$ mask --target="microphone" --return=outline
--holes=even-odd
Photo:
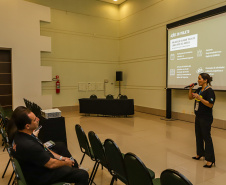
[[[195,86],[198,84],[196,83],[192,83],[192,84],[185,87],[183,88],[188,88],[194,85]]]

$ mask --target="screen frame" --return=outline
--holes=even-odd
[[[198,14],[184,19],[171,23],[166,25],[166,58],[166,89],[180,89],[184,90],[184,88],[168,88],[168,38],[168,30],[173,28],[177,27],[191,23],[208,18],[221,14],[226,13],[226,5],[212,10],[207,11],[203,13]],[[226,90],[219,89],[215,89],[213,90],[222,91],[226,91]],[[196,89],[198,88],[193,88]]]

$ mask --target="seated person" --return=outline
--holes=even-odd
[[[39,119],[35,116],[33,112],[26,108],[21,106],[16,108],[13,113],[11,121],[15,123],[18,131],[15,135],[13,143],[13,154],[20,164],[25,178],[28,185],[49,185],[54,183],[61,182],[76,183],[76,185],[88,185],[88,174],[85,170],[79,169],[76,161],[69,158],[71,157],[70,153],[65,146],[64,150],[57,143],[58,149],[55,150],[61,152],[58,154],[51,150],[45,147],[41,141],[33,134],[34,130],[39,126]],[[64,156],[61,154],[64,153]]]

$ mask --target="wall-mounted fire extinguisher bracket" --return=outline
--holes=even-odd
[[[60,92],[60,82],[59,75],[56,75],[56,78],[51,79],[54,81],[56,81],[56,93],[59,94]]]

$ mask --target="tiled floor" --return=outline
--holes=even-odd
[[[202,160],[196,161],[190,158],[195,155],[195,142],[194,125],[195,124],[176,120],[177,121],[166,121],[162,120],[157,116],[141,113],[136,113],[134,117],[125,118],[105,117],[87,117],[79,115],[79,113],[74,111],[69,112],[63,112],[62,114],[66,119],[66,126],[69,149],[75,158],[80,161],[82,154],[79,148],[75,131],[75,124],[80,124],[86,133],[93,130],[103,142],[107,137],[113,139],[117,144],[123,153],[132,152],[139,156],[146,166],[152,169],[156,173],[156,177],[159,177],[162,171],[168,168],[171,168],[177,170],[183,174],[195,185],[226,185],[226,130],[212,128],[212,135],[215,149],[216,161],[216,167],[208,169],[202,167],[206,162]],[[110,184],[111,177],[107,170],[99,168],[94,182],[98,185],[106,185]],[[0,174],[1,176],[8,160],[7,152],[2,153],[2,148],[0,148]],[[88,157],[84,158],[83,166],[89,168],[89,173],[95,163],[88,158]],[[11,165],[10,168],[7,172],[5,178],[0,180],[1,185],[7,184],[12,171]],[[114,183],[119,185],[124,183],[118,182]]]

